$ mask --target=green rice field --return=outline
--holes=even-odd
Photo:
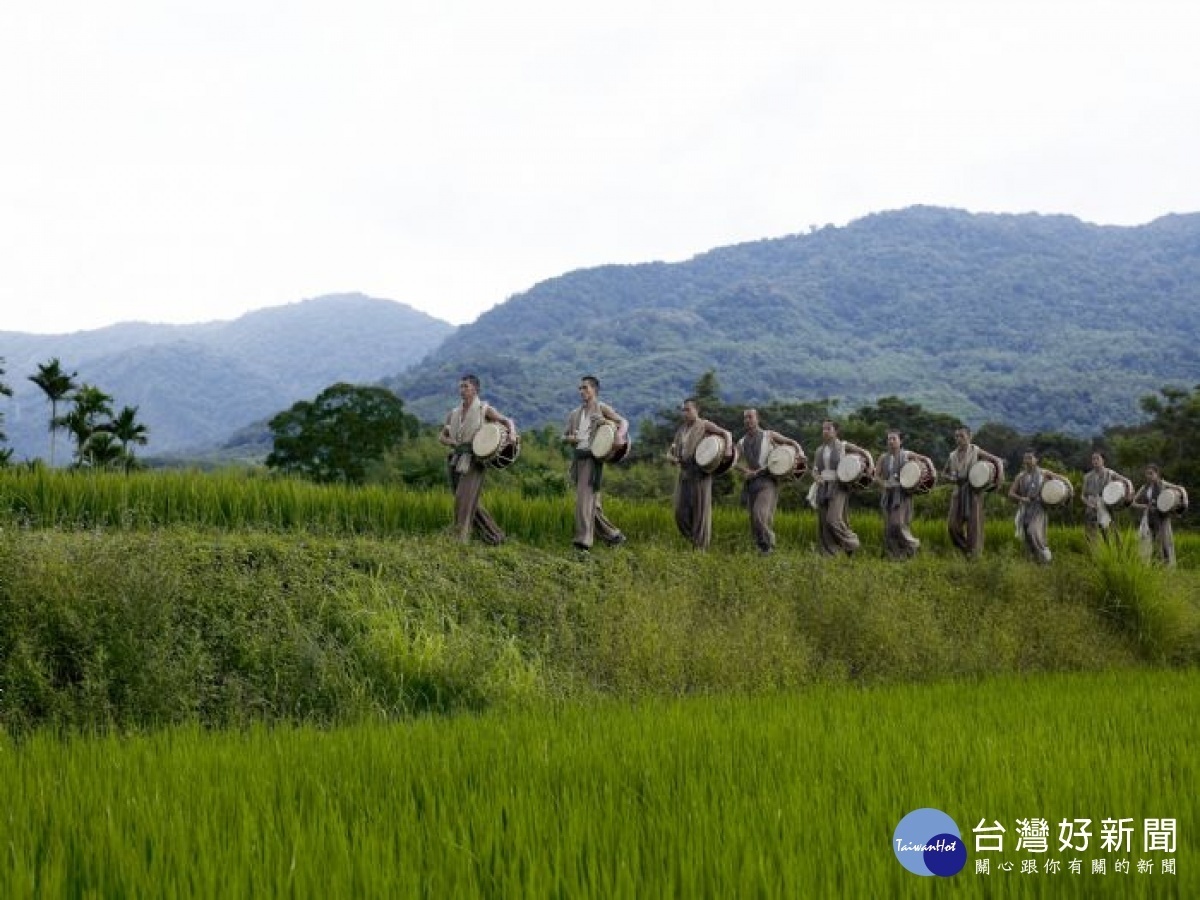
[[[879,559],[879,516],[854,511],[865,552],[853,559],[819,557],[811,512],[791,509],[778,515],[780,551],[764,559],[751,550],[744,510],[718,506],[712,552],[693,553],[675,532],[669,507],[636,499],[605,503],[631,541],[584,556],[570,551],[571,499],[489,489],[485,499],[512,539],[500,548],[457,544],[448,534],[449,492],[316,486],[288,480],[188,473],[89,474],[0,469],[0,898],[85,897],[1199,897],[1196,728],[1200,706],[1200,536],[1181,528],[1177,569],[1143,563],[1128,522],[1116,546],[1088,548],[1077,525],[1061,518],[1051,527],[1052,566],[1026,562],[1001,504],[990,521],[984,558],[968,562],[950,550],[940,518],[916,522],[923,553],[904,565]],[[910,873],[893,850],[896,826],[908,812],[937,808],[955,822],[968,855],[960,872],[945,878]],[[1063,825],[1090,819],[1090,846],[1062,848]],[[1104,820],[1126,823],[1128,847],[1103,847]]]
[[[1195,848],[1198,817],[1195,723],[1200,717],[1200,683],[1195,672],[1138,671],[858,689],[827,687],[783,695],[567,705],[324,730],[290,726],[223,731],[176,728],[144,735],[0,740],[1,845],[0,894],[9,898],[54,896],[357,897],[883,897],[887,896],[1188,897],[1200,889]],[[950,878],[916,876],[900,866],[892,849],[893,831],[906,812],[935,806],[955,819],[968,848],[967,866]],[[1049,849],[1042,854],[1016,850],[1018,819],[1049,822]],[[1059,850],[1059,822],[1091,819],[1092,846],[1083,853]],[[1176,851],[1144,851],[1144,820],[1175,819]],[[1102,819],[1132,819],[1130,850],[1104,853],[1099,846]],[[973,830],[979,822],[1006,827],[1004,850],[977,852]],[[1093,874],[1092,860],[1106,860],[1106,874]],[[1027,859],[1036,861],[1037,873],[1020,874]],[[1068,864],[1078,857],[1085,868],[1071,875]],[[1047,873],[1045,861],[1058,859],[1062,869]]]

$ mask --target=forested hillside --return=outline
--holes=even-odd
[[[601,376],[605,395],[636,419],[677,402],[706,370],[715,368],[726,398],[753,401],[835,398],[845,410],[893,394],[971,422],[1002,421],[1024,431],[1053,430],[1087,436],[1141,418],[1137,400],[1168,384],[1189,387],[1200,380],[1200,215],[1169,216],[1140,227],[1094,226],[1066,216],[976,214],[916,206],[802,234],[713,250],[685,262],[599,267],[552,278],[503,303],[453,334],[427,359],[389,383],[425,419],[437,419],[454,400],[457,375],[467,370],[482,376],[485,396],[530,425],[559,421],[575,400],[575,379],[585,372]]]
[[[0,333],[0,358],[5,359],[6,381],[15,391],[4,423],[16,460],[47,455],[49,405],[40,390],[28,380],[40,364],[57,357],[65,371],[113,396],[117,405],[137,406],[148,431],[147,454],[217,445],[244,426],[270,417],[300,399],[310,398],[333,382],[371,383],[422,358],[454,329],[450,324],[397,302],[350,294],[321,297],[251,312],[235,320],[191,325],[120,324],[108,328],[55,335]]]

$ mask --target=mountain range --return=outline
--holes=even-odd
[[[55,356],[67,373],[77,372],[76,381],[95,385],[113,397],[113,407],[138,406],[138,419],[147,425],[150,441],[138,455],[185,453],[216,447],[241,428],[263,420],[338,381],[373,383],[422,359],[455,329],[452,325],[400,303],[356,294],[337,294],[259,310],[232,320],[190,325],[125,323],[94,330],[54,335],[0,332],[0,354],[14,398],[2,405],[6,413],[3,426],[16,460],[48,456],[49,405],[42,391],[27,378]],[[58,462],[66,456],[65,438],[60,436]]]
[[[611,265],[572,272],[539,283],[459,328],[402,304],[356,294],[330,295],[252,312],[235,320],[192,325],[130,323],[52,336],[0,331],[0,356],[15,397],[0,404],[15,460],[47,456],[49,404],[27,377],[54,356],[68,372],[114,396],[114,407],[137,406],[151,437],[141,456],[202,453],[232,442],[263,445],[266,418],[338,381],[387,384],[425,421],[438,422],[457,397],[457,378],[466,371],[481,376],[484,396],[527,427],[560,423],[577,400],[577,377],[595,373],[602,381],[602,395],[635,422],[676,406],[705,372],[714,370],[723,398],[731,402],[834,400],[844,413],[891,394],[973,424],[1000,421],[1024,432],[1059,431],[1083,437],[1142,419],[1138,400],[1169,384],[1190,390],[1200,381],[1200,214],[1170,215],[1138,227],[1096,226],[1069,216],[980,214],[933,207],[912,207],[798,234],[715,249],[682,262]]]
[[[388,380],[413,412],[433,421],[454,402],[456,377],[467,370],[481,376],[484,397],[528,425],[561,422],[576,401],[576,380],[585,373],[600,376],[603,395],[634,421],[675,406],[708,369],[715,371],[723,399],[740,402],[834,399],[845,412],[892,394],[972,424],[997,420],[1025,432],[1058,431],[1085,437],[1140,420],[1139,399],[1168,384],[1190,388],[1200,380],[1200,214],[1170,215],[1139,227],[1097,226],[1063,215],[978,214],[933,207],[911,207],[801,234],[715,249],[683,262],[607,266],[572,272],[537,284],[455,331],[424,362]]]

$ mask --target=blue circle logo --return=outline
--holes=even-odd
[[[898,860],[907,870],[919,875],[948,877],[958,873],[966,865],[967,853],[960,829],[950,816],[936,808],[921,808],[907,814],[898,824],[893,835],[893,849]]]

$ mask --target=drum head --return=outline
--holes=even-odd
[[[497,423],[491,422],[485,422],[476,434],[472,442],[472,452],[477,458],[486,460],[494,456],[506,440],[507,434],[505,429]]]
[[[590,449],[593,456],[599,459],[606,459],[612,450],[616,435],[616,428],[610,423],[606,421],[597,425],[592,435]]]
[[[906,490],[911,490],[919,485],[924,474],[924,467],[914,460],[908,460],[901,468],[898,477],[899,482],[902,488]]]
[[[1186,495],[1181,489],[1169,487],[1162,490],[1156,501],[1157,508],[1160,513],[1169,513],[1182,510],[1187,504]]]
[[[847,483],[852,483],[859,479],[866,467],[866,461],[859,455],[855,453],[848,453],[838,462],[837,475],[840,482]]]
[[[1069,499],[1073,494],[1070,484],[1060,479],[1048,479],[1043,483],[1041,491],[1041,500],[1048,505],[1059,505]]]
[[[796,467],[797,455],[795,449],[789,445],[781,445],[773,448],[768,454],[766,468],[774,476],[781,477],[793,475]]]
[[[1113,507],[1114,506],[1122,505],[1129,500],[1129,491],[1127,485],[1123,482],[1114,480],[1108,483],[1102,491],[1101,498],[1105,506]]]
[[[695,462],[702,469],[709,472],[713,472],[721,462],[724,456],[724,438],[711,434],[705,436],[698,444],[695,451]]]
[[[970,467],[968,479],[971,486],[978,490],[995,489],[997,477],[997,468],[993,463],[987,460],[980,460]]]

